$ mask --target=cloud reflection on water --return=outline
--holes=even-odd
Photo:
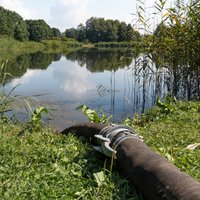
[[[71,62],[66,64],[63,63],[65,66],[60,65],[54,68],[53,71],[53,76],[59,83],[59,88],[61,89],[66,93],[71,93],[71,94],[76,96],[83,95],[83,93],[86,93],[87,91],[95,89],[96,86],[89,80],[88,71],[85,67],[85,66],[80,68],[80,66],[75,62]]]

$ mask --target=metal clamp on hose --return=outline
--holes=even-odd
[[[130,138],[134,138],[139,139],[141,140],[137,133],[133,131],[133,129],[127,126],[121,125],[115,125],[113,126],[108,126],[102,129],[98,135],[95,135],[96,139],[97,137],[97,144],[98,142],[99,146],[94,146],[94,150],[95,149],[100,152],[105,154],[106,156],[111,157],[113,156],[116,157],[116,148],[120,143],[126,139]]]

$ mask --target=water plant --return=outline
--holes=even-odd
[[[43,122],[42,123],[42,118],[43,114],[47,114],[49,111],[46,107],[42,106],[42,105],[33,109],[31,104],[33,100],[37,101],[38,100],[34,97],[29,97],[18,95],[13,93],[15,90],[19,85],[17,85],[13,87],[8,91],[4,88],[7,82],[7,77],[9,76],[13,76],[9,73],[7,73],[6,66],[6,62],[1,65],[0,70],[0,80],[2,84],[1,86],[0,95],[0,120],[1,130],[3,134],[4,130],[8,124],[11,125],[16,124],[14,123],[19,123],[20,120],[18,119],[16,114],[18,110],[23,109],[19,106],[21,103],[26,111],[25,115],[27,116],[27,122],[26,122],[21,126],[23,127],[21,133],[20,131],[20,135],[25,130],[27,130],[31,132],[39,130],[42,126]]]
[[[82,110],[83,114],[87,117],[90,122],[93,122],[106,124],[110,123],[110,119],[112,118],[112,115],[108,116],[105,115],[102,109],[99,109],[98,112],[89,108],[89,107],[85,105],[82,105],[76,108]]]
[[[144,1],[138,0],[137,14],[135,16],[137,20],[134,26],[143,32],[143,38],[137,45],[143,48],[146,56],[144,57],[151,60],[157,68],[165,67],[171,72],[171,85],[169,89],[172,96],[181,97],[189,100],[194,99],[198,100],[200,95],[199,87],[199,58],[200,46],[198,33],[200,28],[199,23],[199,18],[200,2],[197,0],[185,2],[178,0],[171,7],[167,7],[167,0],[157,0],[155,4],[155,13],[147,15],[148,11],[145,7]],[[155,19],[159,19],[159,23],[155,24]]]

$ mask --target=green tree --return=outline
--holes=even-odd
[[[52,36],[52,31],[50,27],[45,21],[40,19],[41,20],[26,20],[27,25],[28,27],[28,31],[30,35],[29,36],[29,40],[35,41],[38,42],[42,40],[50,39]]]
[[[86,22],[86,35],[89,41],[94,43],[98,42],[103,41],[104,36],[104,32],[106,32],[106,30],[104,31],[105,26],[104,23],[104,19],[102,18],[97,18],[93,17],[89,19]]]
[[[28,40],[29,33],[28,33],[26,24],[23,20],[23,19],[20,15],[15,12],[10,11],[5,9],[2,7],[0,7],[0,35],[5,35],[10,36],[16,39],[21,41]]]
[[[132,28],[131,24],[128,24],[126,28],[127,28],[127,41],[132,41],[134,36],[133,26]]]
[[[62,35],[59,29],[57,28],[53,28],[55,27],[51,28],[52,36],[53,37],[61,37]]]
[[[113,42],[117,41],[119,36],[118,35],[118,28],[119,22],[118,20],[112,21],[114,20],[106,20],[106,36],[107,37],[103,38],[103,41]]]
[[[84,25],[83,24],[79,24],[77,28],[77,35],[76,39],[80,42],[82,42],[86,40],[86,29]]]
[[[126,41],[127,41],[127,26],[125,22],[121,22],[118,27],[118,40],[119,42]]]
[[[77,29],[73,28],[69,28],[71,29],[66,29],[65,31],[65,35],[67,38],[71,38],[76,40],[77,38]]]

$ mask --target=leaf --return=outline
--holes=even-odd
[[[38,121],[36,120],[41,120],[42,114],[43,113],[47,114],[48,113],[48,109],[42,106],[38,107],[38,108],[34,110],[32,117],[33,122],[34,120]]]
[[[195,143],[188,145],[186,148],[190,150],[194,150],[199,147],[200,147],[200,143]]]
[[[93,174],[96,182],[98,186],[99,187],[100,187],[104,184],[105,180],[105,176],[103,171],[99,171],[101,172],[93,173]]]
[[[162,109],[162,111],[166,114],[168,114],[172,112],[173,110],[171,105],[163,102],[162,103],[160,99],[158,96],[156,103],[157,106]]]
[[[90,122],[94,122],[99,123],[100,122],[100,118],[96,112],[97,111],[95,111],[91,109],[85,105],[82,105],[76,108],[77,109],[81,109],[84,114],[88,117],[88,119]]]

